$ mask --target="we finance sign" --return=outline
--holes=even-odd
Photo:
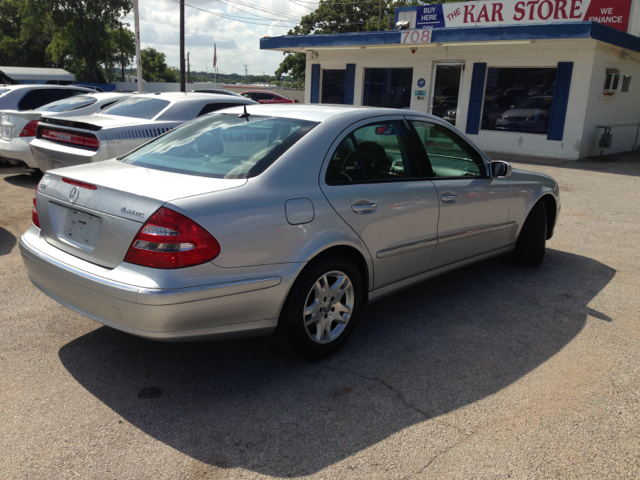
[[[625,32],[627,31],[632,0],[507,0],[491,1],[483,1],[426,5],[417,7],[416,28],[436,28],[470,26],[544,23],[548,22],[593,21],[604,24]]]

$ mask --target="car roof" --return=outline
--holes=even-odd
[[[12,90],[29,89],[54,88],[58,88],[67,89],[71,88],[84,90],[88,93],[94,92],[96,91],[87,87],[74,85],[63,85],[41,84],[15,84],[13,85],[3,85],[2,88],[5,89],[7,88]]]
[[[356,121],[360,118],[391,115],[395,116],[402,115],[417,115],[425,117],[432,116],[421,112],[401,109],[360,106],[336,105],[278,104],[262,104],[260,105],[247,105],[247,112],[251,114],[289,118],[293,118],[317,122],[323,122],[338,116],[351,116]],[[242,113],[245,107],[231,107],[219,113]]]

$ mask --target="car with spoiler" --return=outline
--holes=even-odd
[[[92,114],[108,107],[130,96],[130,94],[118,93],[88,93],[90,94],[75,95],[47,104],[33,110],[20,111],[16,110],[0,110],[0,156],[11,163],[39,169],[31,153],[30,143],[35,138],[38,124],[42,115],[51,118],[62,118],[66,117]]]
[[[120,156],[188,121],[211,112],[239,105],[254,105],[258,103],[246,98],[219,94],[170,92],[172,93],[135,94],[124,100],[95,114],[69,117],[63,119],[45,116],[41,117],[35,137],[30,146],[33,157],[39,169],[44,172],[53,168],[97,162]]]
[[[178,341],[271,334],[284,350],[305,359],[318,359],[336,352],[351,335],[364,305],[427,279],[488,258],[510,253],[519,265],[536,266],[544,260],[546,240],[552,237],[560,208],[559,184],[546,175],[513,169],[506,161],[493,161],[444,120],[429,114],[405,110],[343,106],[285,105],[245,105],[198,118],[116,159],[47,171],[36,189],[31,227],[20,239],[20,250],[31,281],[47,295],[71,309],[112,328],[150,339]]]

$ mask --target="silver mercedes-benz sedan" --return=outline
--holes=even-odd
[[[551,177],[513,169],[505,162],[492,160],[440,118],[418,112],[356,107],[293,105],[247,105],[198,118],[119,158],[98,163],[51,170],[42,178],[34,198],[33,225],[21,238],[20,247],[31,281],[42,291],[64,305],[105,325],[150,339],[181,340],[272,334],[284,349],[303,358],[316,359],[333,353],[348,339],[364,305],[396,291],[458,267],[512,251],[517,264],[535,266],[543,262],[546,240],[552,236],[560,207],[558,185]]]

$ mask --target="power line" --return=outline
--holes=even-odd
[[[248,19],[244,17],[235,16],[221,13],[213,12],[190,4],[184,3],[184,5],[189,7],[200,11],[220,18],[224,18],[237,21],[243,22],[249,24],[274,27],[279,28],[291,28],[290,26],[282,25],[273,25],[269,23],[259,23],[250,20],[257,20],[255,19]],[[279,20],[273,20],[286,23],[293,23],[297,24],[299,21]],[[180,3],[180,0],[171,0],[176,3]]]
[[[241,0],[215,0],[228,5],[228,4],[227,2],[236,3],[240,5],[258,10],[271,15],[275,15],[289,17],[297,22],[300,20],[297,16],[289,14],[275,10],[266,8],[249,3],[245,2]],[[250,14],[258,16],[254,13],[245,11],[240,9],[240,10]],[[239,9],[239,8],[232,5],[229,5],[233,8]]]

